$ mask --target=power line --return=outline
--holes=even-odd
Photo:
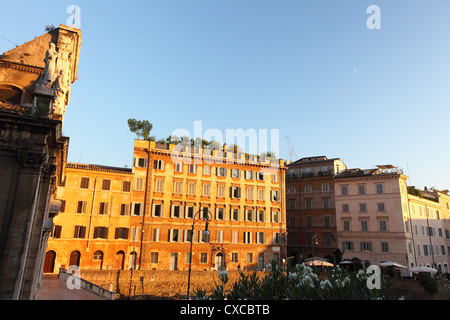
[[[6,38],[4,36],[0,35],[0,37],[12,44],[16,47],[17,47],[19,46]]]
[[[127,156],[128,157],[131,159],[133,158],[122,146],[109,132],[101,122],[89,109],[79,97],[74,93],[72,93],[75,97],[88,112],[92,117],[93,119],[97,121],[97,122],[103,129],[107,134],[119,147]]]

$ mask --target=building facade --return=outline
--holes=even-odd
[[[358,259],[367,266],[373,264],[378,265],[382,262],[393,261],[409,267],[422,265],[432,267],[444,272],[448,272],[448,263],[449,253],[446,241],[442,215],[446,200],[439,200],[411,194],[407,182],[407,177],[394,167],[380,165],[378,169],[348,169],[335,177],[336,197],[336,216],[337,236],[344,260]]]
[[[62,136],[63,120],[66,106],[69,102],[70,86],[76,79],[81,39],[81,32],[77,29],[64,26],[60,26],[37,38],[2,54],[0,58],[0,240],[0,299],[34,299],[39,291],[42,280],[42,270],[48,235],[52,228],[52,219],[58,212],[61,204],[56,197],[56,191],[59,184],[64,178],[69,138]]]
[[[330,262],[335,263],[335,252],[338,246],[336,235],[336,219],[335,196],[334,175],[346,169],[346,165],[338,158],[328,159],[324,156],[302,158],[288,165],[288,169],[286,177],[286,204],[288,236],[288,257],[295,257],[296,262],[300,262],[305,258],[312,256],[326,257]]]
[[[284,200],[285,167],[282,159],[275,163],[243,154],[237,155],[226,150],[226,146],[220,150],[213,150],[157,144],[151,141],[135,140],[133,163],[132,169],[111,168],[68,163],[66,183],[59,195],[66,206],[55,220],[55,228],[48,246],[48,272],[74,264],[87,269],[124,269],[187,270],[189,266],[191,238],[192,242],[192,270],[256,269],[261,270],[273,260],[280,262],[286,257],[286,245],[284,239],[286,232]],[[210,237],[204,237],[205,220],[208,216]],[[103,190],[105,181],[111,181],[109,190]]]

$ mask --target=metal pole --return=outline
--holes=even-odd
[[[195,220],[194,223],[192,225],[191,235],[190,244],[190,249],[189,264],[188,281],[187,298],[187,300],[189,300],[190,284],[191,271],[192,257],[192,246],[193,242],[194,228]]]

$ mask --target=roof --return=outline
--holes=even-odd
[[[401,174],[401,172],[394,170],[389,171],[383,170],[379,168],[375,169],[365,169],[363,170],[359,168],[354,168],[352,169],[345,169],[347,170],[341,172],[334,177],[337,179],[341,178],[360,177],[368,176],[385,175],[397,175]]]
[[[114,173],[132,174],[132,169],[130,168],[117,167],[100,165],[88,164],[74,163],[68,162],[66,168],[69,169],[85,170],[90,171],[96,171]]]

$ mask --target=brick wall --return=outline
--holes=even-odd
[[[188,277],[188,271],[147,270],[81,270],[80,276],[84,279],[109,290],[115,291],[125,296],[130,296],[144,294],[158,296],[174,296],[175,294],[186,295],[187,291]],[[193,295],[193,290],[201,287],[208,291],[215,287],[215,283],[219,284],[218,271],[191,271],[191,282],[190,287],[191,295]],[[229,280],[226,287],[230,286],[240,278],[238,271],[228,271],[228,276]],[[265,272],[256,272],[260,278],[264,277]],[[251,271],[245,271],[244,274],[251,274]]]

